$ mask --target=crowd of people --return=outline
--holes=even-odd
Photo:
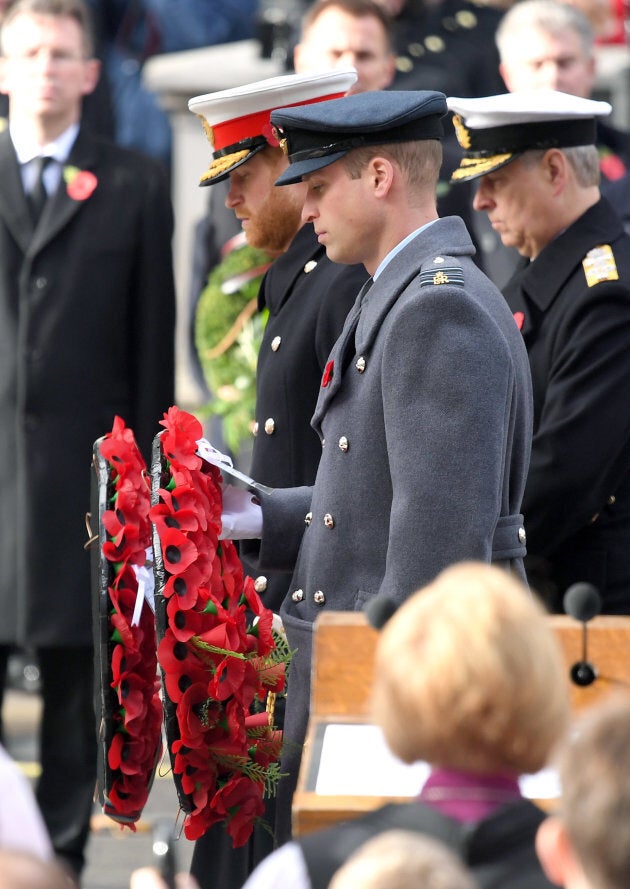
[[[594,98],[596,32],[584,9],[555,0],[519,0],[508,8],[459,0],[437,3],[313,0],[292,43],[292,73],[190,100],[211,138],[201,184],[210,188],[199,287],[236,230],[271,259],[257,298],[268,317],[258,356],[250,472],[262,493],[224,486],[224,525],[267,608],[279,613],[293,654],[286,700],[280,786],[264,814],[273,831],[257,830],[245,848],[234,850],[218,825],[197,840],[188,885],[233,889],[278,886],[489,886],[621,889],[630,868],[622,821],[630,800],[621,752],[629,729],[629,701],[609,703],[573,735],[562,659],[545,615],[562,611],[564,591],[576,581],[595,585],[605,614],[630,615],[630,427],[626,394],[630,387],[629,134],[610,124],[611,104]],[[0,264],[2,551],[0,646],[0,720],[9,659],[18,648],[34,652],[41,672],[40,777],[33,797],[0,748],[0,889],[80,884],[89,836],[96,768],[90,564],[84,547],[93,444],[120,415],[133,430],[148,463],[158,421],[175,399],[175,297],[171,245],[174,223],[169,191],[170,129],[167,117],[141,83],[142,65],[149,55],[254,36],[258,6],[252,1],[8,0],[0,12],[0,92],[6,104],[0,138]],[[322,611],[360,611],[378,595],[398,609],[378,637],[374,715],[395,755],[428,761],[432,771],[417,800],[308,839],[292,837],[291,810],[309,715],[314,624]],[[559,812],[550,819],[520,795],[518,777],[544,766],[559,746],[562,795]],[[28,829],[15,831],[3,809],[7,788]],[[141,872],[135,885],[161,885],[155,874]]]

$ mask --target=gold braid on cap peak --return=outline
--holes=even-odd
[[[204,183],[213,179],[227,170],[230,169],[240,161],[245,158],[250,154],[250,149],[245,149],[231,154],[219,157],[213,160],[208,170],[201,177],[200,183]]]
[[[207,139],[210,143],[213,148],[215,143],[213,129],[203,115],[197,114],[196,116],[201,120],[203,129]]]
[[[508,153],[484,157],[465,157],[461,160],[460,165],[451,175],[451,180],[455,180],[464,178],[473,174],[478,175],[482,175],[506,163],[509,159],[513,157],[513,153]]]
[[[458,114],[453,115],[453,125],[455,129],[457,139],[461,147],[465,149],[470,149],[471,145],[471,139],[469,130],[465,127],[462,117]]]

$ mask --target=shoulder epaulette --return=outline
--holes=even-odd
[[[444,257],[438,256],[421,269],[420,278],[420,287],[448,284],[458,286],[464,286],[464,277],[463,270],[460,266],[452,265],[447,265]]]
[[[618,280],[619,278],[614,256],[611,245],[605,244],[593,248],[587,253],[582,262],[587,284],[589,288],[601,282]]]

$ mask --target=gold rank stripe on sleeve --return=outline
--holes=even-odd
[[[588,287],[592,287],[601,282],[618,280],[619,277],[612,249],[609,244],[598,246],[590,250],[583,259],[582,263]]]
[[[420,278],[420,286],[423,287],[427,286],[449,284],[464,287],[464,279],[463,270],[459,267],[443,267],[439,269],[432,268],[421,271]]]

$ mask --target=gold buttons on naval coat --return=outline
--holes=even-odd
[[[521,544],[525,544],[526,542],[526,533],[525,528],[521,526],[518,530],[518,539]]]
[[[310,526],[312,519],[312,512],[308,512],[305,517],[304,521],[306,526]]]
[[[317,261],[314,260],[310,260],[305,264],[304,268],[304,272],[308,274],[309,273],[315,269],[317,265]]]
[[[316,605],[321,606],[325,605],[325,595],[321,590],[317,590],[314,594],[313,598]]]
[[[264,426],[264,430],[267,435],[272,435],[275,431],[275,422],[273,418],[268,418],[265,422]]]
[[[359,373],[363,373],[365,371],[366,367],[366,361],[364,357],[360,356],[357,361],[355,365],[356,368]]]
[[[267,576],[261,575],[255,579],[254,584],[254,588],[257,593],[262,593],[266,591],[268,583]]]
[[[271,343],[271,347],[272,351],[277,352],[282,342],[282,337],[278,335],[272,339]]]
[[[610,495],[607,499],[607,505],[611,506],[615,504],[616,502],[616,496],[614,495]]]
[[[349,442],[347,436],[341,436],[338,443],[339,448],[342,452],[346,453],[349,448]]]
[[[291,597],[293,602],[299,603],[299,602],[303,601],[304,597],[304,593],[302,589],[297,589],[292,593]]]
[[[334,519],[332,515],[328,513],[327,512],[324,516],[324,523],[325,527],[329,529],[333,529],[335,525],[335,523]]]

